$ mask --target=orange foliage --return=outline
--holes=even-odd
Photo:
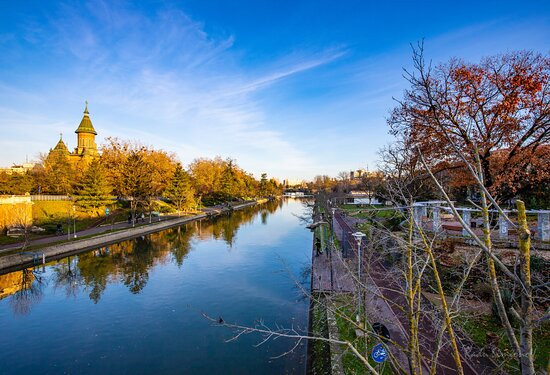
[[[408,76],[411,87],[405,93],[404,98],[393,112],[388,122],[393,133],[404,136],[410,148],[418,146],[427,158],[435,165],[447,165],[453,168],[453,182],[459,186],[473,182],[466,170],[456,167],[463,164],[456,150],[462,151],[470,162],[475,161],[477,155],[480,159],[487,186],[500,199],[506,199],[537,184],[549,182],[548,167],[548,144],[550,140],[550,57],[530,52],[520,52],[488,57],[477,64],[467,63],[454,58],[446,64],[431,68],[426,65],[421,51],[415,51],[413,58],[416,71]]]

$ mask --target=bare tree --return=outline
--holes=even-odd
[[[494,301],[498,309],[498,314],[503,325],[509,342],[517,358],[522,374],[534,374],[532,339],[533,321],[533,299],[530,270],[530,233],[525,220],[525,207],[522,201],[516,201],[519,214],[519,223],[514,223],[500,206],[485,184],[485,176],[488,170],[482,160],[483,151],[478,148],[477,137],[468,137],[466,142],[457,143],[464,137],[458,136],[456,132],[479,134],[475,129],[469,130],[471,125],[455,119],[448,112],[442,99],[446,97],[445,85],[434,84],[434,74],[431,66],[424,61],[422,45],[413,50],[414,73],[408,73],[407,77],[413,88],[414,94],[409,94],[410,100],[421,101],[427,110],[423,117],[407,116],[417,111],[407,111],[408,105],[402,102],[397,113],[402,115],[401,120],[412,121],[416,124],[424,124],[434,129],[450,151],[465,165],[481,194],[481,209],[483,222],[483,235],[479,237],[461,217],[445,189],[432,171],[434,165],[428,165],[420,146],[416,145],[416,150],[423,166],[458,220],[479,247],[485,254]],[[495,255],[491,238],[491,226],[489,212],[490,205],[495,209],[512,225],[519,228],[520,254],[520,266],[517,270],[509,268]],[[511,308],[512,315],[518,320],[520,327],[520,338],[516,337],[511,320],[507,313],[502,297],[500,287],[501,281],[496,269],[518,287],[521,302],[520,313]],[[484,130],[489,124],[483,123]]]
[[[23,231],[23,235],[24,241],[22,247],[20,248],[24,249],[28,246],[30,238],[31,231],[33,223],[31,203],[30,202],[26,203],[17,203],[13,205],[13,211],[12,213],[14,220],[15,227]]]

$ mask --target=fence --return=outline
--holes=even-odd
[[[346,258],[355,257],[357,253],[357,242],[352,234],[354,230],[350,226],[345,220],[339,212],[335,212],[333,222],[335,233],[340,232],[341,234],[340,239],[341,237],[340,243],[342,250],[342,255]],[[364,241],[361,245],[363,247],[364,245]]]
[[[433,231],[437,232],[443,230],[443,224],[441,218],[440,211],[452,212],[446,201],[427,201],[425,202],[417,202],[413,204],[413,210],[414,220],[421,225],[424,218],[430,218]],[[535,238],[545,242],[550,242],[550,210],[527,210],[526,215],[537,215],[536,227],[530,229],[535,233]],[[498,215],[498,220],[499,238],[504,240],[508,238],[510,232],[508,223],[504,216],[497,211],[498,210],[489,210],[490,214]],[[456,209],[460,214],[464,222],[472,227],[472,213],[481,212],[478,208],[456,207]],[[469,236],[468,231],[464,228],[460,228],[463,236]],[[517,212],[516,210],[504,210],[505,213],[510,214]]]
[[[31,195],[31,201],[71,201],[73,197],[66,195]]]

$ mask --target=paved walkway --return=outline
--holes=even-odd
[[[164,215],[166,216],[153,217],[151,223],[149,223],[149,217],[145,216],[145,222],[136,222],[135,226],[125,221],[112,224],[104,224],[76,232],[76,239],[71,232],[69,241],[92,235],[105,233],[111,230],[117,230],[142,226],[157,223],[160,221],[173,220],[179,217],[176,215]],[[27,247],[39,246],[57,243],[68,240],[68,234],[64,234],[62,235],[52,235],[46,236],[32,240],[27,243]],[[226,205],[219,205],[218,206],[206,207],[200,212],[209,215],[219,214],[230,207]],[[0,254],[20,249],[22,248],[24,242],[19,242],[17,243],[9,244],[0,246]],[[230,205],[233,209],[238,209],[249,204],[249,202],[237,203]]]
[[[105,224],[79,231],[76,232],[76,238],[75,238],[73,233],[70,233],[69,241],[72,240],[91,235],[100,234],[113,230],[118,230],[126,228],[133,228],[132,223],[128,224],[127,221],[114,223],[113,225],[109,224]],[[68,234],[64,234],[62,235],[54,235],[46,236],[28,242],[27,247],[34,246],[38,246],[50,244],[68,240]],[[12,244],[4,245],[0,246],[0,254],[22,248],[24,242],[20,242]],[[152,223],[169,220],[176,218],[178,216],[160,216],[152,219]],[[141,221],[135,224],[135,227],[150,224],[147,216],[144,223]]]
[[[202,213],[191,216],[173,217],[169,220],[154,221],[149,224],[126,228],[123,230],[107,233],[102,233],[86,238],[78,238],[73,241],[66,241],[60,244],[55,244],[46,246],[35,252],[28,252],[22,251],[11,254],[0,256],[0,274],[46,262],[51,260],[60,259],[70,255],[137,237],[182,225],[191,221],[203,219],[210,217],[212,213]],[[243,203],[235,204],[232,208],[236,210],[255,205],[257,201],[251,201]],[[213,215],[221,214],[230,211],[227,206],[225,209],[217,210]]]

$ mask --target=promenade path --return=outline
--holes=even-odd
[[[262,203],[262,201],[247,201],[249,202],[239,203],[229,206],[217,207],[196,215],[190,216],[174,217],[170,219],[155,221],[151,223],[134,227],[129,227],[116,231],[104,233],[100,233],[94,236],[83,238],[79,238],[69,241],[47,245],[35,251],[19,251],[12,254],[5,254],[0,257],[0,274],[44,263],[51,260],[60,259],[70,255],[97,248],[153,233],[182,225],[186,223],[219,215],[225,213]]]
[[[113,230],[118,230],[133,227],[125,221],[112,224],[105,224],[79,231],[76,232],[76,239],[91,235],[100,234]],[[32,247],[46,245],[75,239],[74,234],[70,232],[69,239],[67,234],[45,236],[42,238],[32,240],[27,243],[27,247]],[[23,245],[22,241],[17,243],[9,244],[0,246],[0,254],[11,251],[21,249]],[[160,220],[168,220],[174,218],[171,216],[163,216]],[[136,227],[149,224],[148,219],[145,223],[137,223]],[[154,222],[159,222],[158,218],[155,218]]]
[[[149,225],[163,221],[178,219],[180,217],[176,215],[165,215],[157,217],[153,217],[150,223],[147,215],[144,222],[140,220],[134,224],[123,221],[112,224],[109,223],[100,225],[76,232],[76,237],[74,237],[74,233],[70,233],[69,238],[67,234],[57,235],[50,235],[35,239],[32,240],[27,243],[27,248],[47,245],[74,240],[84,237],[101,234],[110,231],[114,231]],[[0,246],[0,254],[14,251],[22,248],[24,244],[23,242],[17,242]],[[218,206],[207,207],[201,210],[202,214],[210,215],[219,213],[227,209],[227,206],[218,205]],[[234,204],[232,208],[238,208],[240,204]]]
[[[370,321],[384,324],[390,332],[391,337],[398,345],[406,348],[408,341],[408,320],[401,306],[406,308],[407,302],[403,295],[397,291],[402,289],[396,278],[392,278],[389,270],[379,261],[363,258],[363,267],[364,271],[362,281],[365,293],[364,303]],[[321,256],[313,258],[313,270],[312,287],[314,291],[355,293],[357,283],[351,273],[356,272],[357,253],[355,244],[348,244],[351,249],[350,258],[345,259],[340,251],[325,252]],[[421,352],[425,358],[430,358],[435,351],[435,338],[441,321],[438,310],[423,296],[422,303],[424,307],[419,324],[419,339]],[[460,332],[456,332],[459,344],[464,374],[491,374],[494,370],[492,363],[483,357],[479,357],[479,349],[464,336]],[[448,338],[445,337],[438,358],[437,374],[457,374]],[[343,234],[355,232],[355,220],[336,212],[333,224],[335,234],[341,243],[347,239]],[[404,369],[408,369],[407,359],[402,350],[397,347],[390,345],[390,350]],[[426,361],[421,365],[425,371],[429,373],[430,364]]]

